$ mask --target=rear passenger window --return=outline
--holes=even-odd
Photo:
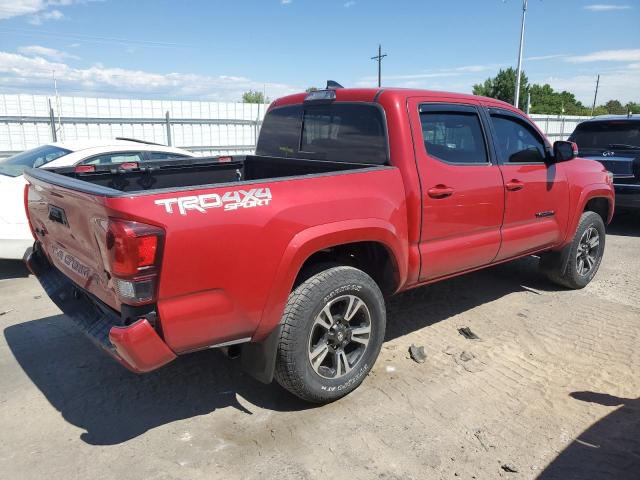
[[[447,111],[444,106],[421,105],[420,110],[420,117],[425,148],[428,154],[446,162],[456,164],[488,164],[488,156],[484,137],[479,117],[475,110],[471,107]]]

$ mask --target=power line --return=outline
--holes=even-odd
[[[167,42],[144,40],[135,40],[124,38],[98,36],[94,35],[74,34],[69,34],[47,31],[16,28],[3,27],[0,32],[12,33],[22,35],[67,38],[75,40],[80,40],[92,43],[117,44],[126,45],[134,45],[146,47],[195,47],[196,45]]]

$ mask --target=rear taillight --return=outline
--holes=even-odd
[[[124,162],[118,165],[119,170],[120,169],[127,170],[133,170],[138,168],[139,166],[140,165],[136,162]]]
[[[28,182],[25,186],[24,191],[24,206],[25,212],[30,230],[34,239],[37,240],[36,233],[31,220],[30,217],[28,206],[29,192],[30,185]]]
[[[110,218],[108,224],[106,242],[108,261],[116,292],[124,303],[136,305],[153,302],[156,296],[157,280],[161,258],[164,230],[158,227],[136,222]]]

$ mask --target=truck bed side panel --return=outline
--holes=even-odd
[[[377,167],[370,169],[327,175],[233,185],[175,193],[107,199],[108,208],[117,216],[162,226],[167,231],[160,278],[158,309],[165,341],[177,353],[234,340],[252,338],[259,324],[286,248],[299,233],[317,226],[361,219],[377,219],[398,233],[398,243],[405,246],[395,248],[404,257],[395,260],[405,266],[407,261],[407,218],[404,187],[398,169],[391,167]],[[180,210],[180,203],[194,202],[205,207]],[[300,265],[290,265],[294,271]],[[286,285],[286,295],[292,286]]]

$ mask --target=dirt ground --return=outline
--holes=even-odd
[[[321,407],[301,403],[276,385],[265,386],[242,374],[237,363],[212,350],[193,354],[145,377],[129,373],[97,349],[65,319],[18,262],[0,262],[0,314],[0,325],[4,334],[0,339],[0,473],[6,479],[135,479],[289,479],[498,479],[640,479],[640,217],[619,217],[609,229],[605,257],[595,281],[582,291],[558,290],[537,272],[535,259],[522,260],[402,294],[388,301],[388,336],[375,368],[359,389],[341,401]],[[406,353],[410,344],[423,345],[428,356],[424,364],[414,363]],[[469,341],[457,332],[465,325],[481,338]]]

